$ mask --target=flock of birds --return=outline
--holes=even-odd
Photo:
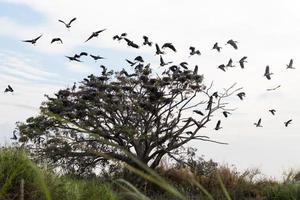
[[[178,52],[175,47],[172,43],[165,43],[161,46],[155,43],[155,55],[160,55],[160,66],[167,66],[173,63],[172,61],[166,62],[162,57],[168,49],[174,52]],[[97,55],[88,54],[87,52],[83,52],[70,56],[65,56],[69,61],[82,62],[80,59],[83,56],[90,56],[95,62],[98,60],[105,59],[104,57]],[[112,39],[120,42],[120,41],[124,40],[128,46],[137,49],[141,46],[131,40],[127,37],[127,33],[122,33],[119,35],[114,35]],[[188,62],[182,62],[178,65],[173,65],[169,67],[169,69],[164,71],[163,74],[170,71],[174,72],[179,70],[179,66],[186,70],[188,70]],[[230,59],[227,64],[222,64],[218,66],[218,70],[219,69],[226,72],[228,68],[236,67],[235,66],[232,59]],[[87,42],[93,39],[98,37],[102,32],[106,31],[106,29],[102,29],[92,33],[84,42]],[[126,59],[126,60],[131,66],[145,62],[141,56],[137,56],[133,61]],[[69,30],[70,30],[72,24],[78,18],[74,17],[68,22],[61,20],[57,20],[61,23]],[[200,50],[196,49],[196,47],[190,46],[189,49],[189,56],[193,56],[196,55],[200,56],[201,54]],[[238,42],[230,38],[225,45],[230,45],[233,49],[238,50]],[[30,43],[34,45],[38,42],[43,35],[42,34],[35,38],[27,40],[23,40],[22,42]],[[154,43],[146,36],[143,36],[143,41],[142,45],[151,47]],[[269,66],[266,66],[265,70],[264,75],[268,80],[271,80],[272,73]],[[247,56],[243,56],[238,62],[241,68],[244,69],[247,62]],[[222,48],[217,42],[212,46],[212,50],[219,52],[221,52]],[[63,44],[63,40],[57,37],[52,39],[50,43],[59,43]],[[236,94],[240,100],[244,99],[246,95],[245,92],[240,92]],[[293,59],[290,59],[290,62],[286,66],[287,69],[295,69],[293,66]],[[3,93],[14,92],[13,88],[9,85],[5,89]],[[262,120],[260,117],[259,120],[253,124],[257,127],[262,127]],[[216,125],[214,129],[217,130],[221,129],[221,120],[218,120]],[[121,73],[128,77],[134,76],[137,74],[129,74],[123,69]],[[212,102],[212,96],[219,97],[216,91],[211,97],[207,104],[213,103]],[[231,113],[227,111],[223,111],[223,115],[227,118]],[[287,120],[289,121],[284,122],[285,127],[292,123],[292,119]],[[193,110],[195,113],[203,116],[204,114],[199,110]],[[269,91],[278,89],[281,85],[275,86],[277,87],[266,89]],[[275,109],[270,109],[269,112],[273,115],[275,115],[276,111]],[[106,67],[102,65],[100,66],[103,70],[102,74],[106,72]],[[198,66],[196,65],[194,69],[194,74],[198,72]],[[18,139],[14,131],[12,139]],[[73,89],[76,87],[74,82]]]

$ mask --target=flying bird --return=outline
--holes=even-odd
[[[144,41],[143,44],[144,45],[152,46],[152,42],[150,42],[148,37],[147,36],[143,36]]]
[[[63,42],[61,38],[54,38],[51,40],[51,44],[55,42],[61,42],[59,43],[63,44]]]
[[[233,61],[230,57],[230,59],[227,64],[226,67],[236,67],[233,65]]]
[[[284,121],[285,127],[288,127],[289,123],[290,125],[292,121],[292,119],[289,120],[285,122]]]
[[[188,66],[187,68],[188,63],[186,62],[181,62],[179,65],[183,68],[187,70],[188,70]]]
[[[223,64],[221,65],[219,65],[218,68],[225,72],[226,72],[225,68],[227,67]]]
[[[160,58],[160,66],[164,66],[172,63],[172,61],[168,62],[165,62],[162,57],[161,55]]]
[[[107,29],[103,29],[92,33],[89,37],[85,42],[86,42],[95,37],[98,37],[100,33],[106,30]]]
[[[203,116],[205,115],[199,110],[193,110],[194,113],[195,111],[195,113],[200,115]]]
[[[190,51],[190,56],[197,55],[201,55],[201,53],[198,49],[197,51],[196,48],[191,46],[189,49]]]
[[[236,95],[241,99],[239,100],[243,100],[243,99],[245,96],[246,95],[245,92],[241,92]]]
[[[64,56],[66,57],[70,60],[68,61],[74,61],[81,62],[83,61],[80,61],[76,55],[72,57],[70,56]]]
[[[276,110],[274,109],[270,109],[269,112],[273,115],[275,115]]]
[[[124,38],[125,42],[126,41],[128,46],[135,48],[139,48],[139,46],[131,40],[127,39],[129,38]]]
[[[218,121],[215,127],[215,130],[218,130],[222,128],[221,125],[221,120],[218,120]]]
[[[274,73],[270,73],[270,69],[269,66],[266,66],[264,76],[269,80],[271,79],[271,75]]]
[[[100,65],[100,68],[102,68],[102,75],[105,75],[107,71],[107,69],[104,65]]]
[[[222,47],[219,47],[217,42],[216,42],[213,47],[212,50],[215,49],[216,49],[219,53]]]
[[[73,23],[76,19],[76,17],[72,19],[68,22],[70,23],[67,23],[61,20],[57,20],[62,23],[66,26],[66,28],[70,29],[69,28],[71,27],[72,21]]]
[[[101,59],[105,59],[105,58],[98,55],[92,55],[91,53],[90,57],[92,57],[95,61],[96,63],[96,61]]]
[[[164,54],[163,50],[162,52],[158,44],[157,43],[155,44],[156,50],[156,55],[163,54]]]
[[[238,49],[237,45],[237,41],[235,41],[231,39],[229,40],[228,40],[226,44],[228,44],[232,46],[233,48],[237,50]]]
[[[227,118],[230,113],[231,115],[231,113],[227,111],[224,111],[222,112],[225,118]]]
[[[275,87],[267,89],[267,91],[272,91],[277,89],[281,87],[281,85],[278,85]]]
[[[5,87],[4,93],[10,92],[14,92],[13,88],[9,85],[8,85],[6,89]]]
[[[261,122],[261,118],[258,120],[259,121],[253,124],[257,127],[262,127]]]
[[[168,48],[175,52],[176,52],[176,50],[173,44],[171,43],[165,43],[162,47],[162,49]]]
[[[290,59],[290,61],[288,65],[286,65],[287,67],[287,69],[295,69],[293,66],[293,59]]]
[[[125,59],[132,67],[134,65],[138,62],[133,62],[127,59]]]
[[[38,40],[43,36],[41,35],[33,39],[29,40],[23,40],[23,42],[31,43],[31,44],[35,45]]]
[[[245,56],[239,60],[240,67],[243,69],[244,69],[244,63],[248,61],[246,61],[247,57],[248,56]]]
[[[116,40],[121,41],[119,40],[125,39],[123,38],[127,36],[127,33],[122,33],[120,36],[118,35],[113,36],[113,40]]]
[[[143,58],[141,56],[137,56],[134,60],[140,62],[144,62]]]

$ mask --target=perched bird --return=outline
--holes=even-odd
[[[61,20],[57,20],[62,23],[66,26],[67,30],[68,29],[71,27],[71,23],[75,21],[76,19],[76,17],[72,19],[68,22],[70,23],[65,23],[65,22]]]
[[[201,55],[201,52],[200,51],[195,49],[196,48],[191,46],[189,49],[190,51],[190,56],[197,55]]]
[[[225,118],[227,118],[230,113],[231,115],[231,113],[227,111],[224,111],[222,112]]]
[[[162,57],[161,55],[160,58],[160,66],[164,66],[172,63],[172,61],[168,62],[165,62]]]
[[[106,30],[107,29],[103,29],[92,33],[85,42],[86,42],[95,37],[98,37],[100,33]]]
[[[137,74],[133,73],[135,74],[128,74],[128,73],[124,68],[120,71],[120,75],[124,74],[126,77],[130,77],[137,76]]]
[[[270,73],[270,69],[269,66],[266,66],[264,76],[269,80],[271,79],[271,75],[274,73]]]
[[[13,88],[9,85],[8,85],[6,89],[5,87],[4,93],[10,92],[14,92]]]
[[[141,56],[137,56],[134,60],[140,62],[144,62],[143,58]]]
[[[72,88],[73,93],[76,89],[76,83],[75,81],[72,87]]]
[[[262,127],[261,122],[261,118],[258,120],[259,121],[253,124],[257,127]]]
[[[219,65],[218,68],[225,72],[226,72],[225,68],[227,67],[223,64],[221,65]]]
[[[193,110],[194,113],[195,111],[195,113],[200,115],[203,116],[205,115],[199,110]]]
[[[215,127],[215,130],[218,130],[222,128],[221,125],[221,120],[218,120],[218,121]]]
[[[218,96],[218,92],[214,92],[212,95],[213,97],[218,98],[219,94]]]
[[[92,57],[95,61],[96,63],[96,61],[101,59],[105,59],[105,58],[98,55],[92,55],[91,53],[90,57]]]
[[[269,112],[273,115],[275,115],[276,110],[274,109],[270,109]]]
[[[165,43],[164,45],[163,43],[162,49],[168,48],[175,52],[176,52],[176,50],[173,44],[171,43]]]
[[[288,127],[289,123],[290,125],[292,121],[292,119],[289,120],[285,122],[284,121],[285,127]]]
[[[215,49],[216,49],[219,53],[222,47],[219,47],[217,42],[216,42],[213,47],[212,50]]]
[[[152,46],[152,42],[149,42],[149,38],[147,36],[143,36],[144,41],[143,44],[144,45]]]
[[[245,56],[239,60],[240,67],[243,69],[244,69],[244,63],[248,61],[246,61],[247,57],[248,56]]]
[[[228,40],[226,44],[228,44],[232,46],[233,48],[237,50],[238,49],[237,45],[237,41],[235,41],[231,39],[229,40]]]
[[[61,42],[59,43],[63,44],[63,42],[61,38],[54,38],[51,40],[51,44],[55,42]]]
[[[13,137],[9,139],[16,140],[18,139],[16,135],[16,131],[14,129],[13,133]]]
[[[290,59],[290,61],[288,65],[286,65],[287,67],[287,69],[295,69],[293,66],[293,59]]]
[[[79,60],[76,56],[76,55],[72,57],[70,56],[64,56],[66,57],[70,60],[68,61],[72,61],[83,62]]]
[[[179,65],[183,68],[187,70],[188,69],[187,65],[189,64],[186,62],[181,62]]]
[[[139,48],[139,46],[133,42],[134,41],[127,39],[129,38],[124,38],[124,39],[127,43],[128,46],[135,48]]]
[[[210,110],[212,108],[213,100],[213,96],[210,96],[209,99],[208,103],[207,101],[207,106],[206,110]]]
[[[31,44],[35,45],[38,40],[43,36],[41,35],[33,39],[29,40],[23,40],[23,42],[31,43]]]
[[[193,73],[193,75],[197,75],[198,73],[198,65],[195,65]]]
[[[245,92],[241,92],[236,95],[241,99],[239,100],[243,100],[243,99],[245,96],[246,95]]]
[[[164,54],[163,50],[162,52],[158,44],[157,43],[155,44],[156,50],[156,55],[163,54]]]

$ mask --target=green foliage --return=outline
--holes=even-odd
[[[266,186],[268,187],[264,188],[264,195],[266,200],[299,200],[300,198],[300,184],[276,184],[272,186]]]

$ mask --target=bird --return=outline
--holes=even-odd
[[[128,73],[124,68],[120,71],[120,75],[124,74],[126,77],[130,77],[137,76],[137,74],[133,73],[135,74],[128,74]]]
[[[224,111],[222,112],[225,118],[227,118],[230,113],[231,115],[231,113],[227,111]]]
[[[216,42],[213,47],[212,50],[215,49],[216,49],[219,53],[222,47],[220,47],[218,46],[218,42]]]
[[[172,43],[165,43],[164,45],[163,43],[162,49],[168,48],[175,52],[176,52],[176,49]]]
[[[244,68],[244,63],[248,61],[246,61],[247,57],[248,56],[246,56],[242,57],[239,61],[240,66],[243,70]]]
[[[63,42],[61,38],[54,38],[51,40],[51,44],[55,42],[61,42],[59,43],[63,44]]]
[[[269,112],[273,115],[275,115],[276,110],[274,109],[270,109]]]
[[[245,96],[246,95],[245,92],[241,92],[236,95],[241,99],[239,100],[243,100],[243,99]]]
[[[218,92],[214,92],[212,95],[213,97],[218,98],[219,94],[218,96]]]
[[[206,110],[210,110],[212,108],[213,100],[213,96],[210,96],[209,99],[208,103],[207,101],[207,106]]]
[[[83,62],[79,60],[76,56],[76,55],[72,57],[70,56],[64,56],[66,57],[70,60],[68,61],[72,61]]]
[[[72,88],[73,93],[76,89],[76,83],[75,81],[72,87]]]
[[[225,72],[226,72],[225,68],[227,67],[223,64],[222,64],[218,66],[218,68]]]
[[[226,67],[236,67],[233,65],[233,61],[230,57],[230,59],[227,64]]]
[[[183,68],[187,70],[188,69],[187,65],[189,64],[186,62],[181,62],[179,65]]]
[[[143,58],[141,56],[137,56],[134,60],[140,62],[144,62]]]
[[[191,47],[193,46],[189,47],[189,49],[191,52],[190,51],[190,56],[197,55],[201,55],[201,52],[200,51],[195,49],[195,47]]]
[[[152,42],[149,42],[149,38],[147,36],[143,36],[144,41],[143,44],[144,45],[152,46]]]
[[[281,87],[281,85],[277,85],[277,86],[272,88],[268,88],[267,91],[270,91],[275,90]]]
[[[35,45],[38,40],[42,37],[42,33],[41,35],[33,39],[29,40],[23,40],[23,42],[31,43],[31,44]]]
[[[285,122],[284,121],[285,127],[288,127],[289,123],[290,125],[292,121],[292,119],[289,120]]]
[[[74,58],[80,58],[82,56],[88,56],[88,53],[86,52],[81,52],[80,54],[76,54],[75,53]]]
[[[197,75],[198,73],[198,65],[195,65],[193,73],[193,75]]]
[[[91,53],[90,57],[92,57],[95,61],[95,62],[100,59],[105,59],[105,58],[98,55],[92,55]]]
[[[215,130],[218,130],[222,128],[220,125],[221,125],[221,120],[218,120],[218,121],[215,127]]]
[[[9,139],[16,140],[18,139],[16,135],[16,131],[14,129],[13,133],[13,137]]]
[[[161,55],[160,58],[160,66],[164,66],[172,63],[172,61],[168,62],[165,62],[162,57]]]
[[[295,69],[293,66],[293,59],[290,59],[290,61],[288,65],[286,65],[287,67],[287,69]]]
[[[228,40],[226,44],[228,44],[232,46],[233,48],[237,50],[238,49],[237,44],[238,42],[231,39],[229,40]]]
[[[105,75],[107,70],[107,69],[104,65],[100,65],[100,68],[102,68],[102,75]]]
[[[127,33],[122,33],[120,36],[118,35],[113,36],[113,40],[116,40],[121,41],[119,40],[125,39],[123,38],[127,36]]]
[[[155,44],[156,50],[156,55],[163,54],[164,54],[163,50],[162,52],[158,44],[157,43]]]
[[[6,89],[5,87],[4,93],[10,92],[14,92],[13,88],[9,85],[8,85]]]
[[[62,20],[57,20],[62,23],[67,27],[65,28],[69,29],[71,26],[72,22],[73,22],[78,18],[75,17],[68,22],[70,23],[66,23]]]
[[[134,41],[127,39],[129,38],[124,38],[124,39],[127,43],[128,46],[135,48],[139,48],[139,46],[133,42]]]
[[[203,116],[205,115],[199,110],[193,110],[194,113],[195,111],[195,113],[200,115]]]
[[[127,59],[125,59],[132,67],[134,65],[138,62],[133,62]]]
[[[261,118],[258,120],[259,121],[253,124],[257,127],[262,127],[261,122]]]
[[[106,30],[107,29],[103,29],[92,33],[85,42],[86,42],[95,37],[98,37],[100,33]]]
[[[274,73],[270,73],[270,69],[268,65],[267,65],[265,69],[264,77],[265,76],[269,81],[271,79],[271,75]]]

